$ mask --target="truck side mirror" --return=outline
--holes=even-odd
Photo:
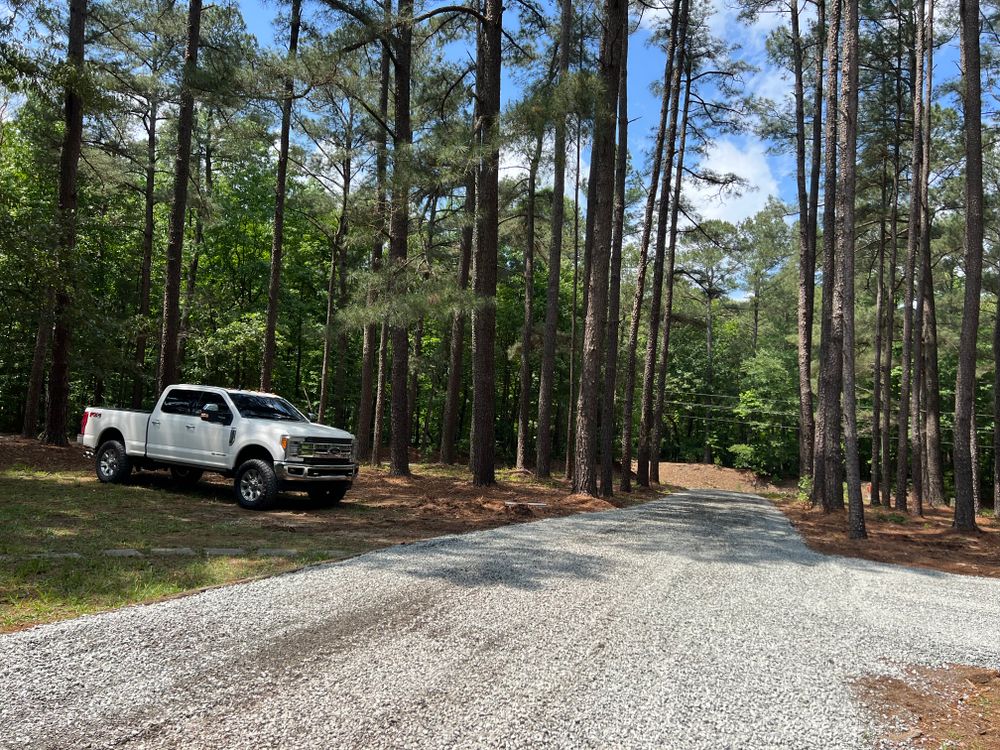
[[[203,405],[200,415],[201,420],[207,422],[218,421],[219,416],[219,408],[218,404],[212,403]]]

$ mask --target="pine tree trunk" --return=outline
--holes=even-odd
[[[145,174],[144,203],[143,254],[140,269],[139,312],[140,319],[133,362],[135,368],[130,406],[134,409],[139,409],[142,405],[145,380],[145,361],[148,342],[148,320],[151,308],[151,270],[155,228],[155,180],[158,112],[158,101],[152,97],[149,102],[147,133],[147,154]]]
[[[648,253],[660,179],[669,106],[669,87],[664,87],[659,124],[651,158],[651,172],[639,249],[639,264],[636,275],[636,287],[633,299],[626,357],[624,397],[623,402],[622,458],[621,491],[631,492],[632,439],[637,350],[645,291],[645,282],[648,266]],[[668,55],[664,77],[665,82],[670,79],[671,62]]]
[[[373,384],[376,366],[375,362],[379,339],[376,324],[370,323],[364,328],[358,423],[356,437],[359,457],[369,458],[372,454]],[[376,148],[376,194],[375,239],[372,247],[371,266],[372,273],[377,273],[382,269],[385,240],[385,227],[388,211],[386,200],[387,164],[387,132],[380,128]],[[388,122],[391,50],[388,41],[383,41],[381,46],[379,100],[379,115],[382,122]],[[375,290],[370,288],[366,299],[371,306],[375,301]],[[385,0],[386,14],[391,14],[391,0]]]
[[[540,160],[544,134],[540,132],[536,142],[536,148],[529,166],[528,183],[528,192],[526,204],[526,237],[524,279],[525,283],[524,318],[522,329],[517,443],[516,452],[516,468],[526,471],[528,462],[529,420],[532,383],[530,362],[531,336],[533,321],[535,229],[536,195],[536,178]]]
[[[556,116],[554,126],[554,167],[551,216],[551,230],[546,297],[546,308],[539,378],[538,416],[536,447],[536,476],[543,478],[550,477],[553,442],[552,433],[552,408],[553,404],[559,307],[560,278],[565,210],[566,132],[566,117]],[[564,87],[568,77],[570,36],[573,15],[572,0],[560,0],[561,9],[559,47],[558,53],[559,85]]]
[[[401,272],[406,261],[409,230],[409,211],[411,168],[412,127],[410,102],[412,56],[413,0],[399,0],[397,40],[395,47],[395,107],[394,160],[389,252],[393,275]],[[407,384],[409,368],[409,341],[407,326],[397,325],[391,328],[392,359],[391,363],[390,456],[390,474],[396,476],[409,476],[409,411],[407,401]]]
[[[474,290],[478,304],[472,315],[473,412],[470,436],[470,464],[473,484],[477,486],[492,485],[495,481],[495,378],[496,296],[499,234],[499,129],[501,73],[501,39],[503,6],[501,0],[484,0],[484,21],[480,26],[477,98],[480,109],[482,148],[477,196],[476,241],[473,265]]]
[[[839,118],[839,152],[837,235],[842,272],[843,296],[843,402],[845,455],[849,518],[849,539],[867,538],[861,489],[855,374],[855,212],[859,55],[859,19],[858,0],[846,0],[844,25]]]
[[[965,191],[966,204],[965,221],[965,290],[956,382],[954,440],[955,502],[954,527],[962,532],[977,531],[973,493],[973,474],[978,468],[973,462],[971,439],[975,393],[977,335],[979,323],[983,257],[983,219],[984,215],[981,100],[980,23],[979,0],[960,0],[961,47],[966,168]]]
[[[601,433],[600,456],[601,463],[600,492],[603,497],[613,496],[613,483],[615,412],[619,345],[622,252],[624,233],[626,184],[628,159],[628,116],[627,73],[629,36],[627,30],[623,35],[622,53],[618,91],[618,129],[615,159],[614,198],[612,220],[610,270],[609,309],[605,339],[606,357],[602,398],[600,427]],[[627,471],[623,463],[622,472]]]
[[[664,82],[666,97],[669,90],[670,108],[669,122],[665,139],[666,153],[663,165],[660,205],[657,218],[657,232],[654,248],[654,259],[647,344],[643,373],[637,455],[637,485],[648,488],[650,481],[650,461],[653,450],[659,451],[659,446],[652,446],[654,426],[654,404],[656,389],[656,368],[659,339],[668,214],[667,206],[672,194],[670,189],[678,119],[681,62],[684,39],[688,4],[687,0],[675,0],[671,24],[671,33],[667,54],[667,70],[669,74]]]
[[[974,402],[971,417],[970,442],[970,449],[973,467],[971,484],[974,512],[976,516],[981,512],[982,504],[982,499],[981,478],[979,470],[979,445],[975,403]]]
[[[171,208],[169,236],[166,257],[158,393],[178,380],[178,348],[180,308],[179,301],[181,269],[183,255],[184,229],[190,173],[191,144],[194,121],[194,104],[193,87],[196,74],[201,17],[202,0],[189,0],[186,47],[177,124],[177,141],[174,172],[173,203]]]
[[[915,48],[912,64],[911,90],[913,105],[913,136],[911,146],[911,189],[909,219],[907,235],[907,255],[904,282],[904,293],[900,400],[897,421],[897,473],[895,509],[908,512],[908,477],[912,475],[919,486],[919,453],[915,456],[908,456],[908,431],[912,408],[911,401],[918,392],[912,375],[914,367],[913,342],[913,307],[917,280],[917,259],[919,252],[919,233],[921,198],[922,152],[922,131],[923,27],[924,2],[920,0],[914,10]],[[909,471],[910,458],[915,459],[914,471]]]
[[[673,306],[676,250],[677,243],[679,211],[691,93],[691,72],[688,68],[684,91],[684,98],[678,135],[679,141],[673,186],[666,258],[666,280],[662,327],[662,349],[657,379],[652,436],[652,445],[656,448],[651,453],[649,465],[649,478],[651,482],[659,483],[659,458],[662,435],[664,406],[666,393],[666,381],[669,364],[669,351]]]
[[[809,202],[806,181],[805,100],[803,80],[803,53],[800,29],[798,0],[791,0],[791,23],[793,62],[796,140],[796,180],[799,215],[799,243],[800,247],[797,322],[799,393],[799,462],[801,475],[811,475],[812,467],[813,413],[811,375],[811,349],[815,266],[814,245],[810,237]],[[755,344],[756,348],[756,319],[755,315]]]
[[[835,225],[837,180],[837,127],[838,97],[839,40],[841,0],[834,0],[828,21],[826,44],[826,80],[827,112],[824,133],[825,181],[824,185],[821,343],[818,382],[818,409],[816,423],[812,503],[821,505],[827,513],[843,506],[841,458],[841,395],[843,374],[842,283],[842,264],[837,262]]]
[[[58,189],[59,244],[57,255],[57,280],[54,298],[54,323],[52,337],[52,353],[49,377],[48,404],[44,442],[53,445],[66,445],[69,391],[69,357],[71,342],[71,323],[72,290],[71,269],[77,238],[77,179],[83,132],[83,99],[79,87],[84,72],[85,34],[87,0],[69,0],[69,16],[67,62],[73,71],[65,90],[64,116],[65,127],[60,155]]]
[[[880,221],[878,246],[876,262],[878,267],[876,297],[873,379],[872,441],[870,499],[871,505],[876,506],[880,504],[881,488],[883,477],[881,470],[881,421],[882,399],[882,366],[886,288],[885,287],[885,252],[887,240],[886,216],[888,207],[887,164],[883,157],[880,184]]]
[[[276,329],[279,304],[283,246],[284,210],[287,189],[287,171],[292,104],[294,96],[294,78],[290,75],[285,78],[280,131],[275,193],[274,227],[271,254],[270,276],[262,358],[260,387],[263,392],[270,392],[276,348]],[[290,64],[295,63],[300,23],[301,0],[291,0],[290,39],[286,60]]]
[[[452,464],[456,461],[455,442],[459,427],[459,407],[463,370],[465,334],[465,314],[457,310],[452,317],[447,388],[442,422],[440,456],[441,464]],[[463,291],[468,288],[474,235],[476,195],[476,173],[470,170],[466,183],[464,208],[465,218],[460,241],[460,255],[458,275],[458,288]]]
[[[597,104],[591,158],[597,173],[593,188],[594,201],[588,204],[588,217],[592,217],[593,239],[586,299],[577,415],[576,454],[573,481],[574,491],[597,495],[597,451],[599,440],[598,428],[601,378],[608,310],[608,290],[614,186],[615,122],[624,38],[627,34],[627,0],[606,0],[604,10],[605,26],[602,38],[599,72],[603,90]]]

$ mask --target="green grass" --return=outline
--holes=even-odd
[[[265,514],[242,511],[233,500],[227,484],[205,482],[183,492],[171,491],[166,475],[141,475],[130,485],[104,485],[79,472],[45,473],[20,466],[0,473],[0,555],[11,556],[0,564],[0,632],[153,599],[195,589],[293,569],[307,562],[334,557],[347,557],[385,544],[357,533],[343,533],[346,527],[361,525],[371,509],[360,503],[348,503],[334,509],[309,508],[307,499],[290,496],[281,510]],[[247,556],[210,558],[201,555],[177,557],[109,558],[101,551],[120,547],[147,550],[154,547],[229,547],[247,549]],[[259,557],[253,551],[262,548],[293,548],[302,554],[291,559]],[[79,553],[83,558],[30,559],[25,556],[44,552]]]
[[[910,519],[905,514],[893,512],[884,512],[878,511],[875,515],[877,520],[882,521],[886,521],[900,525],[908,523]]]

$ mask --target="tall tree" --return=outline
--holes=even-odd
[[[550,476],[552,447],[552,412],[556,358],[556,343],[559,313],[560,274],[562,258],[563,224],[565,217],[565,185],[567,137],[566,132],[566,118],[558,111],[554,119],[554,169],[552,195],[551,228],[546,295],[546,308],[539,378],[538,419],[536,442],[536,475],[542,478]],[[565,101],[570,58],[571,31],[573,19],[572,0],[560,0],[560,24],[558,58],[559,102]]]
[[[276,331],[280,294],[288,163],[291,119],[294,96],[294,76],[289,72],[284,80],[279,141],[279,151],[276,172],[275,201],[268,302],[265,324],[260,384],[261,391],[270,391],[276,347]],[[286,61],[289,66],[293,66],[296,59],[301,18],[301,0],[291,0],[290,36]]]
[[[841,444],[842,337],[842,265],[837,263],[835,226],[837,177],[837,118],[830,114],[838,111],[838,83],[841,0],[834,0],[829,14],[826,39],[826,78],[827,115],[824,131],[824,197],[823,220],[822,315],[818,390],[819,394],[815,441],[812,503],[820,503],[827,512],[843,506]]]
[[[163,314],[158,389],[161,393],[167,386],[176,382],[178,377],[178,345],[180,314],[179,295],[190,170],[191,145],[194,120],[194,88],[197,71],[202,7],[202,0],[189,0],[186,43],[177,122],[177,140],[174,171],[173,194],[164,281]]]
[[[71,341],[72,315],[71,279],[77,240],[78,206],[77,181],[83,134],[83,101],[87,0],[70,0],[67,54],[68,79],[64,97],[64,129],[59,166],[58,197],[59,226],[51,368],[49,376],[48,407],[44,440],[48,444],[64,446],[67,442],[67,431],[69,388],[69,357]]]
[[[594,202],[588,204],[588,217],[593,216],[593,237],[589,276],[586,280],[587,289],[581,363],[573,485],[576,492],[597,495],[597,474],[598,422],[602,365],[605,345],[617,345],[604,340],[608,309],[608,293],[614,185],[615,122],[624,38],[628,34],[627,0],[606,0],[604,8],[604,32],[602,36],[599,66],[601,89],[595,114],[594,135],[591,153]]]
[[[860,462],[858,442],[857,403],[855,376],[855,207],[859,62],[859,19],[858,0],[845,0],[845,9],[842,41],[843,47],[838,122],[839,167],[837,193],[838,207],[836,225],[843,289],[843,399],[844,433],[849,519],[849,538],[856,539],[867,538],[861,491]]]
[[[475,485],[489,485],[495,483],[495,359],[497,266],[499,238],[499,130],[501,71],[502,0],[485,0],[479,38],[479,60],[476,89],[480,112],[482,147],[477,195],[476,242],[473,266],[474,289],[478,302],[472,317],[473,414],[470,438],[470,465]]]
[[[516,468],[526,471],[528,460],[529,426],[532,384],[530,357],[533,322],[536,200],[536,189],[537,175],[541,158],[544,131],[540,129],[537,134],[535,148],[529,163],[527,197],[525,208],[526,218],[524,269],[525,290],[524,295],[524,318],[522,326],[520,371],[520,386],[515,463]]]
[[[601,462],[600,489],[601,495],[607,497],[613,495],[613,475],[616,391],[618,370],[622,253],[624,236],[626,187],[629,155],[628,150],[628,109],[627,82],[629,34],[627,28],[622,40],[622,53],[620,79],[618,86],[618,129],[615,159],[615,173],[610,265],[609,311],[605,338],[606,356],[601,411],[601,439],[600,452]],[[621,467],[623,474],[632,470],[623,463]],[[631,413],[622,416],[631,420]]]
[[[965,181],[965,286],[955,398],[954,448],[955,496],[954,526],[958,531],[969,532],[978,530],[975,517],[972,474],[979,469],[972,461],[971,431],[974,427],[973,415],[975,395],[977,336],[979,324],[983,256],[984,216],[980,34],[980,15],[979,0],[960,0],[962,83],[962,97],[964,113]]]

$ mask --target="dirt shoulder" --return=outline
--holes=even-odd
[[[910,668],[903,677],[869,677],[859,681],[855,687],[861,700],[877,713],[880,724],[890,728],[880,740],[880,747],[890,750],[920,748],[961,748],[971,750],[994,750],[1000,747],[1000,671],[962,665],[951,665],[943,668]]]
[[[811,548],[826,554],[841,555],[961,574],[1000,577],[1000,528],[994,519],[982,515],[978,520],[981,533],[969,535],[958,533],[951,528],[953,512],[951,508],[926,508],[923,517],[901,513],[880,507],[866,506],[865,511],[868,540],[851,540],[846,537],[847,517],[844,511],[828,513],[788,496],[771,496],[772,501],[788,518]]]

